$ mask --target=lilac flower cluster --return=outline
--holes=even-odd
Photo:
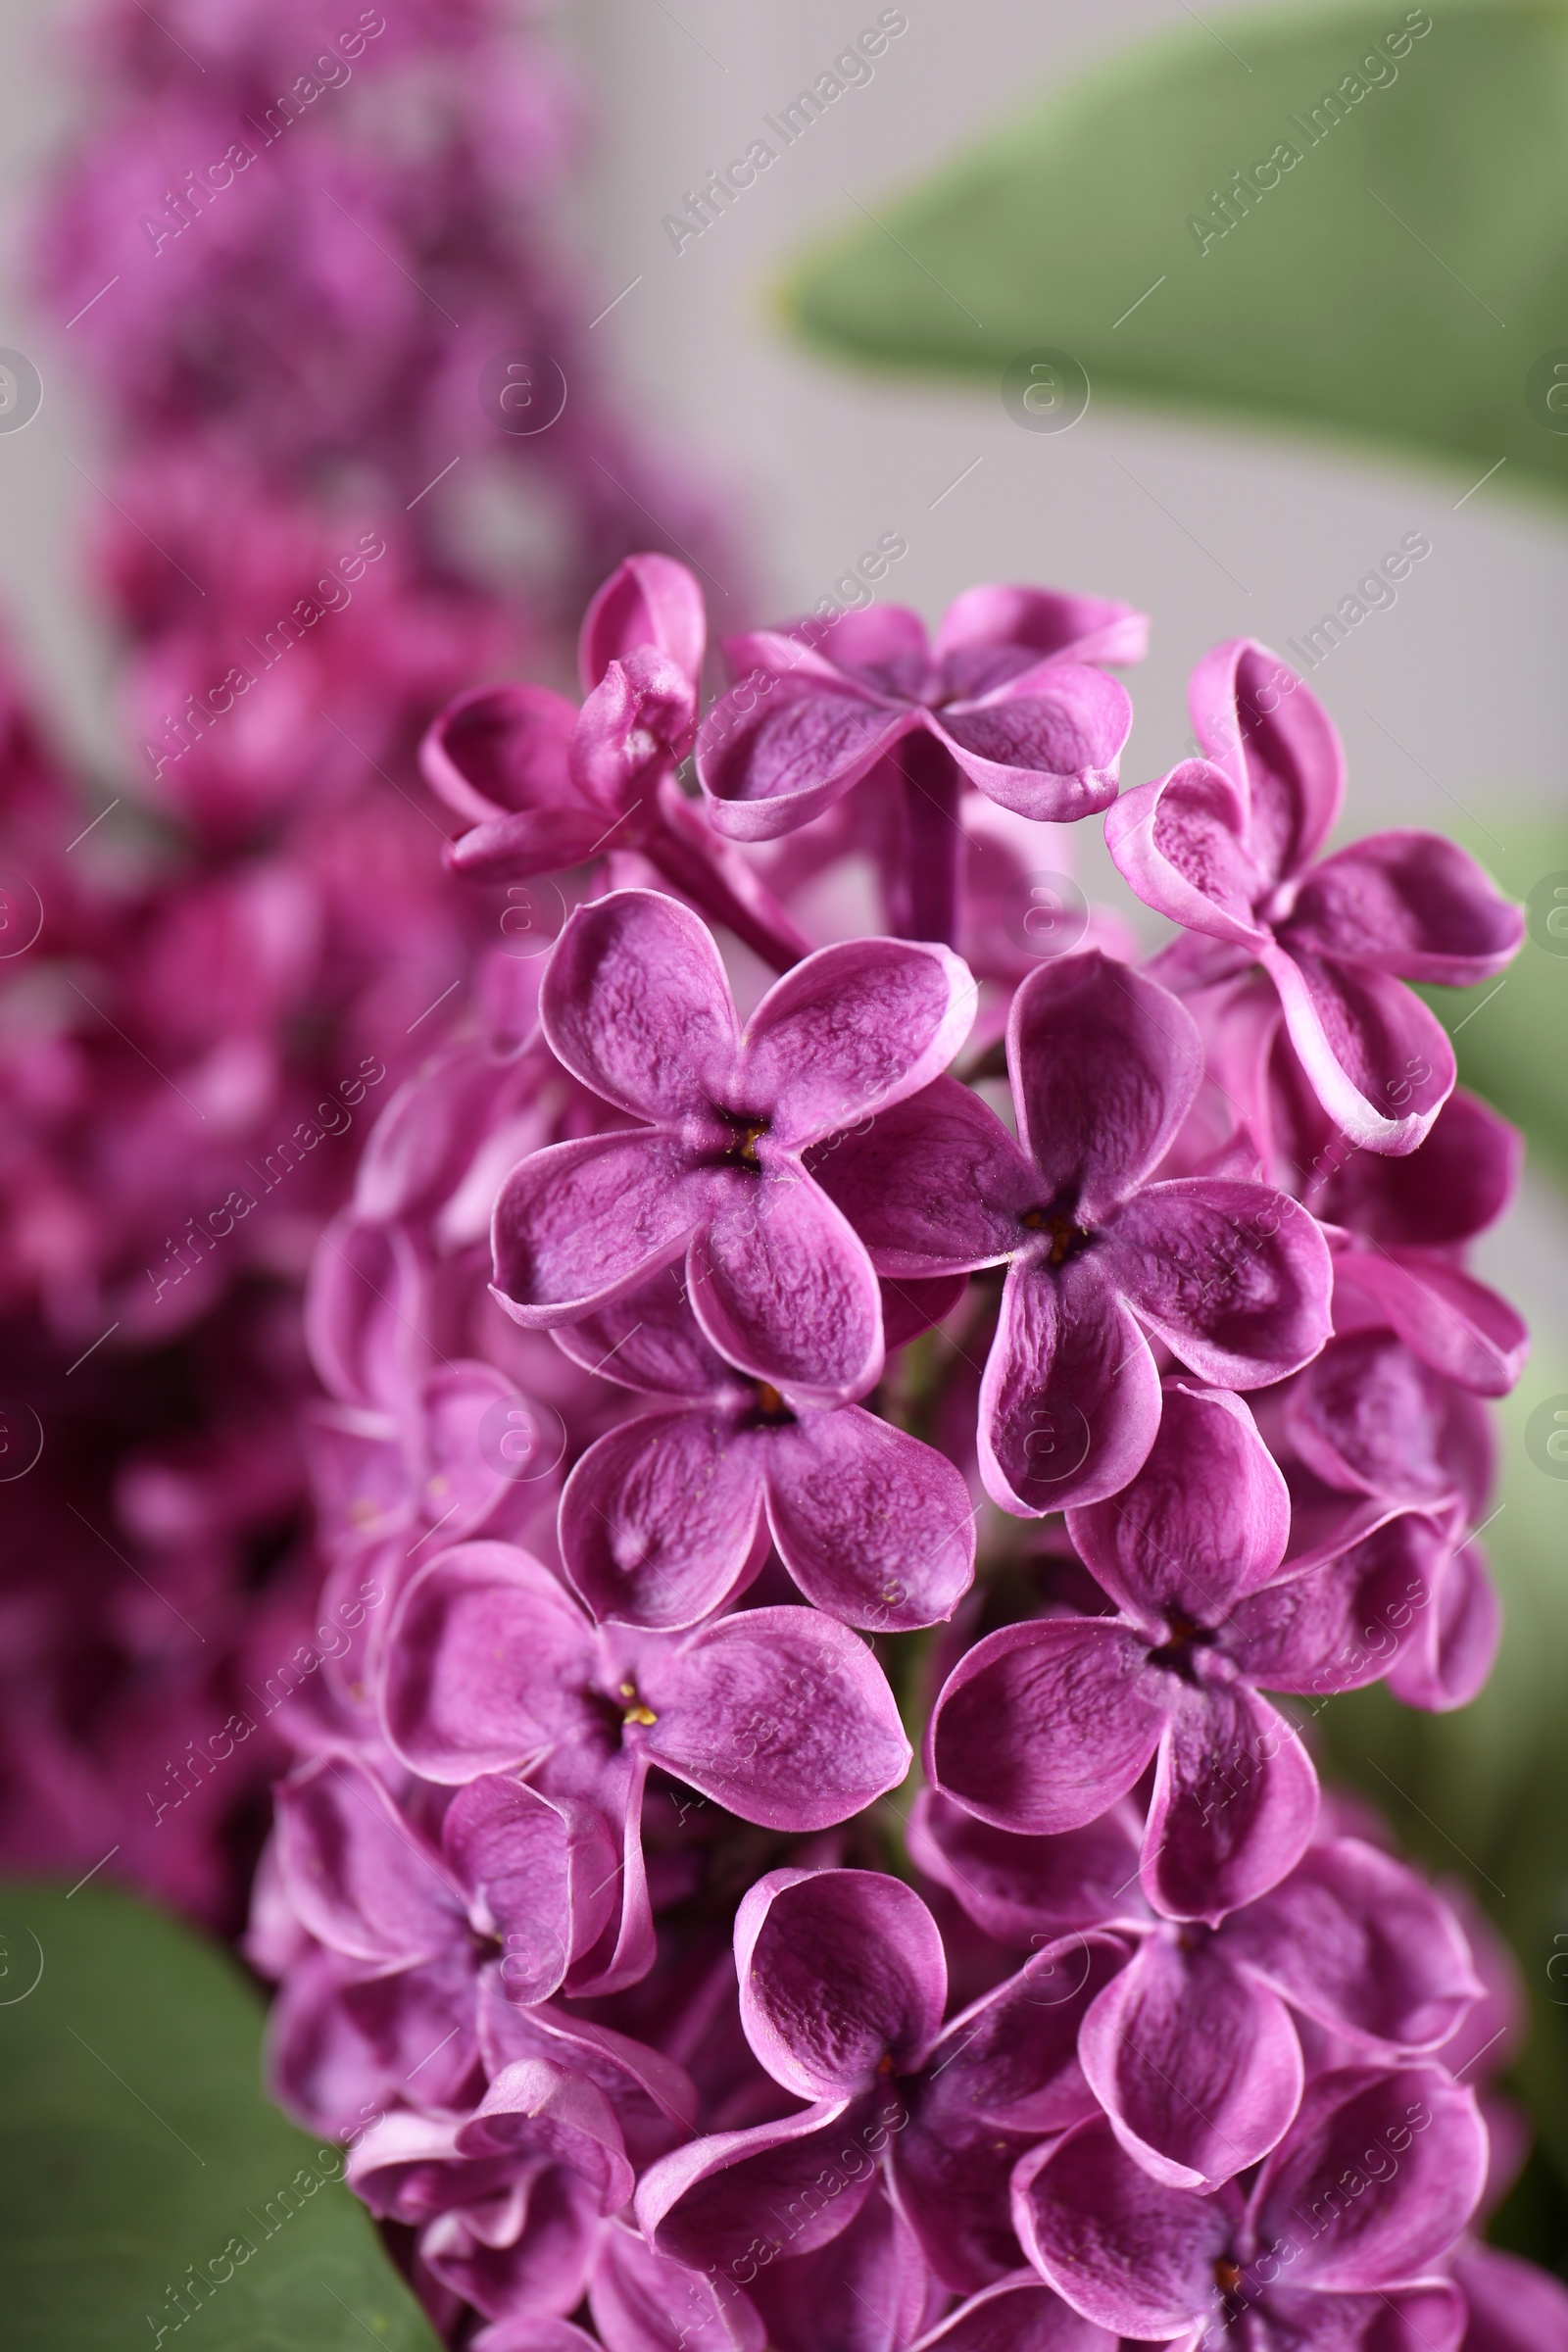
[[[117,663],[120,760],[94,777],[52,747],[6,665],[0,690],[0,1458],[9,1514],[0,1566],[0,1854],[8,1865],[117,1875],[229,1932],[240,1924],[264,1819],[280,1698],[335,1638],[311,1612],[321,1567],[309,1543],[297,1405],[312,1384],[299,1330],[302,1283],[320,1229],[349,1192],[362,1129],[445,1025],[478,968],[513,944],[504,891],[462,898],[440,874],[441,807],[417,780],[416,744],[433,714],[475,673],[570,659],[566,614],[658,513],[688,546],[711,548],[711,524],[617,416],[587,346],[582,287],[545,219],[581,131],[581,96],[540,21],[517,24],[501,1],[328,12],[270,0],[98,0],[72,41],[92,87],[37,225],[38,273],[66,371],[99,379],[108,446],[79,468]],[[519,436],[480,401],[487,363],[520,344],[564,372],[570,398],[549,431]]]
[[[558,873],[571,908],[549,956],[489,979],[462,1031],[387,1104],[312,1273],[313,1457],[331,1598],[371,1587],[386,1597],[284,1713],[296,1751],[258,1886],[249,1953],[280,1984],[270,2044],[277,2095],[330,2135],[449,2341],[479,2352],[1089,2351],[1162,2342],[1261,2352],[1491,2352],[1568,2345],[1568,2293],[1472,2235],[1524,2155],[1518,2117],[1491,2083],[1516,2030],[1510,1966],[1486,1924],[1396,1858],[1372,1814],[1319,1791],[1310,1718],[1334,1694],[1381,1679],[1414,1707],[1462,1705],[1488,1674],[1499,1617],[1477,1542],[1493,1469],[1484,1409],[1519,1373],[1523,1327],[1462,1261],[1510,1195],[1518,1139],[1455,1084],[1445,1032],[1403,981],[1482,978],[1518,948],[1519,912],[1450,845],[1403,832],[1320,857],[1344,789],[1338,740],[1306,686],[1267,703],[1273,656],[1237,643],[1200,665],[1192,708],[1205,757],[1116,798],[1130,706],[1105,666],[1138,658],[1144,624],[1125,608],[1023,589],[971,591],[930,644],[912,612],[874,610],[730,642],[734,686],[698,717],[705,615],[681,567],[642,556],[612,574],[583,623],[581,704],[515,684],[465,695],[430,729],[424,771],[464,826],[448,863],[490,882]],[[1119,871],[1179,933],[1142,965],[1109,915],[1067,953],[1021,957],[1001,909],[1027,897],[1037,831],[1101,809]],[[886,930],[864,929],[868,866]]]

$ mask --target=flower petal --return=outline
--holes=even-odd
[[[1294,1384],[1286,1398],[1285,1427],[1290,1444],[1311,1470],[1333,1487],[1423,1508],[1444,1504],[1457,1494],[1479,1511],[1491,1477],[1491,1449],[1483,1408],[1420,1362],[1400,1341],[1387,1332],[1374,1330],[1334,1339]]]
[[[625,2156],[621,2132],[606,2094],[581,2077],[544,2060],[522,2060],[509,2066],[491,2082],[479,2106],[457,2132],[458,2153],[480,2157],[515,2152],[566,2166],[593,2185],[604,2213],[615,2212],[633,2192],[636,2178]]]
[[[1190,676],[1188,700],[1195,732],[1206,757],[1220,765],[1247,796],[1250,838],[1262,872],[1273,882],[1301,870],[1333,829],[1344,800],[1345,760],[1339,737],[1322,705],[1288,664],[1255,640],[1233,640],[1214,649],[1198,663]]]
[[[1260,2243],[1291,2244],[1295,2251],[1291,2284],[1351,2295],[1417,2278],[1449,2249],[1473,2212],[1486,2175],[1486,2135],[1472,2093],[1434,2064],[1393,2071],[1352,2070],[1322,2077],[1307,2089],[1295,2130],[1265,2165],[1250,2200]],[[1303,2242],[1302,2214],[1312,2217]]]
[[[559,1143],[529,1155],[511,1172],[496,1200],[493,1228],[495,1295],[514,1321],[534,1330],[573,1320],[645,1282],[680,1254],[714,1195],[712,1176],[694,1170],[689,1151],[676,1138],[654,1131],[618,1132]]]
[[[884,1277],[917,1277],[999,1262],[1019,1246],[1021,1216],[1038,1201],[1041,1180],[1001,1120],[977,1095],[951,1078],[940,1077],[919,1093],[814,1151],[807,1163],[818,1183],[850,1219]]]
[[[1480,1396],[1501,1396],[1514,1387],[1529,1355],[1529,1326],[1497,1293],[1444,1259],[1425,1252],[1398,1252],[1383,1250],[1342,1251],[1335,1261],[1337,1329],[1352,1328],[1349,1314],[1366,1298],[1378,1320],[1386,1320],[1423,1363]]]
[[[1290,1493],[1246,1405],[1226,1391],[1204,1391],[1172,1379],[1163,1386],[1162,1415],[1153,1446],[1135,1480],[1111,1500],[1074,1509],[1068,1515],[1068,1534],[1097,1580],[1120,1608],[1139,1622],[1158,1629],[1174,1608],[1201,1625],[1216,1626],[1241,1595],[1268,1582],[1280,1568],[1290,1530]]]
[[[328,1948],[373,1966],[403,1968],[440,1956],[466,1941],[464,1897],[449,1869],[400,1812],[380,1781],[351,1759],[324,1758],[290,1776],[276,1791],[277,1853],[288,1897],[303,1926]]]
[[[976,986],[964,962],[945,947],[868,937],[817,950],[773,984],[748,1023],[734,1079],[736,1106],[768,1111],[772,1142],[785,1150],[798,1151],[917,1093],[945,1070],[968,1035],[976,1012]]]
[[[578,636],[578,675],[585,695],[599,683],[612,661],[621,660],[637,646],[655,646],[674,661],[695,687],[702,668],[706,643],[706,616],[702,590],[690,568],[662,553],[644,552],[627,556],[599,587],[585,612]]]
[[[1402,829],[1365,838],[1321,862],[1304,880],[1288,922],[1279,926],[1282,945],[1412,980],[1460,987],[1472,985],[1501,970],[1524,943],[1523,909],[1504,899],[1470,855],[1441,835]]]
[[[1222,942],[1244,952],[1254,952],[1267,934],[1253,910],[1267,884],[1249,847],[1245,803],[1234,782],[1220,769],[1200,759],[1181,762],[1162,778],[1124,793],[1106,814],[1105,842],[1113,862],[1141,901],[1193,934]]]
[[[964,2301],[911,2346],[908,2352],[1117,2352],[1118,2340],[1070,2309],[1032,2270],[1008,2274]]]
[[[1178,2188],[1211,2190],[1256,2162],[1277,2144],[1296,2115],[1304,2082],[1300,2045],[1287,2010],[1273,1991],[1239,1975],[1217,1940],[1185,1952],[1176,1938],[1156,1933],[1099,1996],[1084,2020],[1079,2048],[1084,2071],[1123,2148],[1153,2180]]]
[[[504,1952],[498,1970],[507,1997],[521,2005],[543,2000],[566,1984],[573,1961],[593,1948],[615,1907],[616,1850],[607,1820],[596,1808],[568,1800],[557,1802],[511,1775],[487,1775],[461,1788],[442,1824],[442,1845],[450,1865],[478,1900],[487,1928],[500,1937]]]
[[[1446,2043],[1484,1989],[1453,1909],[1403,1864],[1359,1839],[1342,1837],[1311,1846],[1287,1880],[1225,1923],[1225,1953],[1329,2031],[1362,2043],[1405,2050],[1435,2049]]]
[[[1472,1542],[1446,1550],[1432,1572],[1432,1600],[1388,1673],[1389,1689],[1402,1703],[1444,1713],[1471,1702],[1490,1677],[1502,1634],[1502,1605],[1489,1576],[1483,1549]]]
[[[738,1046],[738,1030],[728,983],[710,933],[696,913],[662,893],[625,889],[576,907],[552,952],[540,994],[540,1016],[546,1039],[559,1059],[590,1090],[625,1111],[660,1122],[709,1114],[729,1079]]]
[[[697,2139],[654,2164],[636,2191],[636,2217],[654,2250],[710,2272],[722,2271],[738,2282],[755,2274],[760,2248],[772,2247],[764,2262],[783,2254],[805,2254],[832,2240],[850,2224],[875,2180],[877,2166],[865,2138],[890,2092],[878,2091],[852,2102],[843,2098],[819,2103],[775,2122]]]
[[[1250,1679],[1271,1690],[1321,1696],[1361,1687],[1388,1675],[1415,1627],[1433,1608],[1435,1582],[1452,1542],[1446,1530],[1421,1514],[1405,1512],[1388,1520],[1340,1554],[1241,1600],[1226,1629],[1226,1646]]]
[[[1059,1833],[1094,1821],[1130,1788],[1146,1766],[1163,1728],[1159,1678],[1145,1667],[1145,1645],[1132,1629],[1115,1620],[1057,1619],[1007,1626],[984,1638],[960,1659],[936,1700],[927,1735],[927,1777],[937,1788],[994,1827],[1031,1835]]]
[[[849,1624],[885,1632],[912,1630],[950,1617],[974,1578],[975,1515],[963,1476],[943,1453],[857,1406],[805,1415],[794,1425],[769,1433],[765,1445],[767,1513],[775,1544],[786,1567],[808,1601]]]
[[[1465,2246],[1455,2263],[1455,2275],[1468,2308],[1469,2328],[1463,2340],[1471,2352],[1568,2352],[1568,2289],[1555,2278],[1520,2258],[1484,2243]]]
[[[542,1564],[509,1545],[481,1541],[433,1558],[409,1584],[393,1623],[381,1701],[388,1743],[411,1770],[429,1780],[458,1785],[525,1761],[578,1728],[592,1656],[590,1631],[575,1605]]]
[[[843,1822],[904,1780],[911,1757],[887,1682],[865,1642],[813,1610],[786,1606],[751,1609],[699,1629],[675,1650],[649,1661],[639,1687],[657,1720],[646,1746],[655,1761],[749,1822],[804,1833]]]
[[[728,1362],[772,1386],[837,1399],[861,1394],[876,1381],[883,1362],[879,1290],[869,1257],[849,1222],[798,1164],[782,1159],[752,1179],[739,1178],[725,1187],[716,1214],[693,1238],[688,1262],[690,1298],[705,1333]]]
[[[1449,1038],[1435,1014],[1400,982],[1364,965],[1352,966],[1269,944],[1257,955],[1279,991],[1291,1041],[1321,1104],[1347,1137],[1361,1148],[1398,1155],[1415,1150],[1425,1138],[1454,1084],[1456,1065]]]
[[[948,1984],[942,1936],[915,1889],[877,1871],[782,1869],[766,1873],[743,1897],[735,1921],[735,1949],[742,2026],[757,2059],[782,2086],[805,2100],[829,2099],[871,2087],[882,2073],[906,2074],[921,2063],[942,2022]]]
[[[1007,1056],[1018,1116],[1019,1140],[1041,1172],[1041,1208],[1061,1206],[1091,1227],[1144,1181],[1166,1153],[1195,1097],[1203,1069],[1202,1041],[1193,1016],[1167,990],[1095,950],[1054,958],[1037,967],[1017,988],[1007,1019]]]
[[[948,706],[928,723],[968,779],[992,800],[1037,821],[1072,822],[1109,808],[1116,796],[1119,757],[1132,727],[1132,704],[1124,688],[1098,668],[1062,662],[1039,668],[975,703]]]
[[[950,1891],[984,1932],[1002,1943],[1027,1948],[1110,1919],[1127,1909],[1137,1869],[1141,1825],[1129,1807],[1116,1807],[1086,1826],[1054,1835],[1018,1835],[994,1828],[935,1789],[925,1788],[917,1795],[908,1830],[908,1853],[920,1871]]]
[[[1133,664],[1146,657],[1149,617],[1130,606],[1108,600],[1024,586],[982,584],[963,592],[947,608],[932,648],[950,697],[982,695],[1025,665],[1062,658],[1079,663]]]
[[[1141,1317],[1200,1379],[1235,1390],[1271,1385],[1311,1361],[1332,1334],[1333,1266],[1326,1241],[1312,1216],[1286,1196],[1259,1185],[1215,1177],[1191,1177],[1150,1186],[1118,1210],[1105,1252],[1111,1279]]]
[[[419,765],[426,782],[458,814],[478,825],[506,812],[526,811],[539,814],[570,808],[576,799],[567,775],[567,749],[577,714],[571,702],[544,687],[523,683],[508,683],[475,689],[455,699],[435,717],[419,748]]]
[[[475,826],[449,846],[445,860],[453,872],[472,882],[511,881],[561,872],[585,861],[602,842],[609,820],[604,810],[575,801],[542,809],[528,809],[498,816]]]
[[[1266,1892],[1294,1868],[1311,1837],[1319,1806],[1317,1775],[1298,1734],[1268,1703],[1244,1686],[1209,1685],[1198,1690],[1179,1686],[1159,1758],[1146,1833],[1142,1878],[1147,1899],[1167,1917],[1217,1922],[1229,1912]]]
[[[696,2336],[707,2352],[765,2352],[765,2328],[751,2302],[729,2279],[718,2279],[655,2252],[636,2231],[618,2223],[607,2232],[589,2286],[589,2304],[600,2343],[618,2352],[680,2352]],[[532,2343],[519,2338],[516,2352],[532,2352]]]
[[[697,731],[697,771],[713,830],[728,839],[753,841],[776,839],[820,815],[920,721],[918,713],[848,690],[848,680],[832,682],[808,674],[803,662],[801,674],[767,685],[765,673],[746,678],[708,710]]]
[[[570,775],[578,794],[598,808],[630,821],[639,808],[645,808],[661,775],[670,773],[689,748],[698,710],[694,686],[679,664],[651,647],[643,646],[611,662],[602,681],[592,690],[579,712],[569,751]],[[609,824],[601,827],[598,848],[609,835],[621,850],[633,845],[636,832],[614,831]]]
[[[1161,1402],[1159,1378],[1152,1353],[1129,1308],[1107,1288],[1099,1254],[1092,1250],[1054,1270],[1021,1258],[1008,1269],[998,1327],[981,1382],[978,1463],[987,1492],[1003,1508],[1020,1516],[1038,1516],[1101,1499],[1121,1491],[1146,1460],[1157,1429]]]
[[[883,2192],[872,2191],[847,2229],[827,2248],[760,2269],[748,2293],[766,2324],[769,2352],[903,2352],[923,2323],[930,2304],[930,2281],[916,2243]]]
[[[728,1599],[754,1563],[762,1499],[764,1439],[737,1429],[733,1419],[721,1413],[680,1410],[638,1417],[608,1432],[581,1455],[561,1497],[560,1540],[568,1582],[596,1620],[667,1631],[693,1626]]]
[[[1203,2196],[1155,2182],[1120,2149],[1108,2121],[1098,2121],[1026,2156],[1013,2175],[1014,2219],[1020,2239],[1034,2266],[1071,2306],[1114,2334],[1164,2339],[1183,2334],[1215,2310],[1214,2263],[1227,2255],[1240,2219],[1240,2200],[1233,2189]]]
[[[1377,1245],[1398,1249],[1437,1249],[1472,1238],[1498,1220],[1516,1193],[1523,1154],[1523,1136],[1485,1102],[1457,1087],[1443,1108],[1418,1152],[1396,1158],[1365,1153],[1348,1154],[1313,1204],[1318,1213]]]

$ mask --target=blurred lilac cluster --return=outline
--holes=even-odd
[[[71,58],[90,60],[91,89],[37,223],[38,277],[68,365],[96,379],[108,445],[84,466],[95,582],[117,640],[118,762],[91,777],[54,744],[10,662],[0,685],[0,1370],[8,1512],[0,1590],[0,1860],[123,1877],[218,1926],[239,1924],[277,1747],[266,1724],[268,1677],[303,1641],[319,1569],[309,1539],[295,1405],[313,1385],[300,1329],[300,1289],[318,1235],[350,1187],[361,1128],[444,1026],[514,914],[504,891],[461,897],[441,875],[449,820],[418,779],[414,747],[458,685],[516,664],[563,665],[586,585],[652,529],[710,549],[712,519],[620,416],[596,374],[581,278],[547,220],[582,133],[582,92],[545,27],[488,0],[337,14],[272,0],[113,0],[75,25]]]
[[[885,607],[730,639],[731,689],[700,711],[707,617],[692,574],[656,554],[622,564],[590,604],[579,640],[581,703],[533,684],[469,690],[430,729],[424,773],[464,825],[450,866],[538,916],[518,951],[488,962],[462,1025],[384,1106],[310,1275],[311,1467],[327,1571],[315,1652],[275,1700],[292,1748],[246,1947],[278,1987],[270,2057],[282,2102],[331,2139],[448,2341],[475,2352],[1112,2351],[1155,2342],[1263,2352],[1547,2352],[1568,2345],[1568,2293],[1472,2234],[1523,2161],[1528,2133],[1496,2083],[1520,2030],[1513,1968],[1485,1921],[1397,1859],[1374,1815],[1319,1789],[1311,1722],[1333,1695],[1382,1680],[1411,1707],[1461,1706],[1490,1671],[1499,1616],[1478,1542],[1494,1470],[1484,1403],[1518,1378],[1525,1328],[1464,1262],[1514,1185],[1518,1138],[1455,1083],[1446,1033],[1404,981],[1491,975],[1518,949],[1521,919],[1475,864],[1434,835],[1387,833],[1324,856],[1345,789],[1335,729],[1302,681],[1250,641],[1218,648],[1192,681],[1200,757],[1117,798],[1139,614],[1045,590],[976,588],[927,636],[915,613]],[[1149,962],[1108,915],[1034,928],[1042,854],[1062,883],[1061,824],[1100,811],[1120,873],[1176,929]]]

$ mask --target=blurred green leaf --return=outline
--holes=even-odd
[[[436,2339],[385,2254],[368,2215],[341,2182],[341,2150],[318,2147],[266,2101],[260,2082],[261,2005],[229,1958],[180,1925],[123,1894],[91,1884],[74,1892],[15,1883],[0,1888],[0,2329],[9,2352],[126,2352],[134,2345],[216,2352],[362,2352],[368,2336],[390,2352],[436,2352]]]
[[[1010,360],[1044,345],[1070,353],[1099,392],[1233,412],[1395,443],[1483,473],[1507,460],[1506,480],[1568,487],[1568,443],[1544,406],[1551,357],[1568,351],[1568,9],[1466,0],[1431,12],[1389,6],[1217,18],[1143,44],[1041,106],[901,199],[872,197],[849,234],[803,265],[785,297],[799,330],[832,352],[885,365],[998,378]],[[1398,57],[1402,27],[1429,24]],[[1527,376],[1547,369],[1529,406]]]

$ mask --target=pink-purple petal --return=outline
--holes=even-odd
[[[886,939],[867,939],[829,945],[795,966],[770,988],[747,1026],[734,1078],[736,1106],[767,1108],[774,1145],[798,1151],[911,1096],[941,1074],[967,1038],[976,1010],[975,983],[962,960],[946,948]]]
[[[496,1200],[493,1227],[496,1295],[509,1314],[525,1328],[546,1329],[579,1317],[646,1281],[679,1255],[713,1200],[714,1178],[692,1168],[691,1155],[680,1140],[654,1129],[585,1137],[546,1147],[525,1159],[509,1175]]]
[[[1151,1904],[1170,1918],[1217,1923],[1226,1913],[1269,1890],[1296,1865],[1311,1837],[1320,1801],[1316,1773],[1298,1734],[1273,1707],[1243,1684],[1178,1685],[1159,1756],[1145,1840],[1142,1885]]]
[[[735,1944],[742,2025],[753,2050],[772,2078],[801,2099],[831,2099],[871,2087],[881,2074],[908,2072],[920,2064],[940,2026],[947,1995],[947,1969],[941,1934],[921,1898],[905,1883],[877,1871],[778,1869],[763,1876],[743,1896],[736,1918]]]
[[[608,1432],[578,1459],[561,1498],[560,1539],[567,1579],[595,1620],[667,1631],[692,1627],[731,1596],[754,1562],[761,1507],[764,1441],[719,1412],[683,1409],[639,1417]]]
[[[861,1236],[880,1274],[900,1278],[995,1263],[1013,1252],[1021,1240],[1019,1219],[1038,1202],[1041,1179],[996,1113],[969,1088],[941,1076],[920,1092],[812,1152],[808,1163],[817,1181]]]
[[[1022,815],[1044,822],[1072,822],[1109,808],[1116,796],[1119,759],[1132,725],[1132,704],[1123,687],[1101,670],[1062,662],[1001,688],[983,701],[948,707],[928,723],[965,776],[989,798]]]
[[[810,1414],[768,1435],[765,1447],[767,1515],[779,1555],[808,1601],[848,1624],[887,1632],[911,1630],[949,1618],[973,1580],[976,1518],[964,1479],[944,1453],[855,1405],[834,1411]]]
[[[1219,764],[1246,794],[1250,837],[1268,883],[1298,873],[1332,831],[1345,796],[1345,760],[1338,735],[1322,705],[1288,664],[1255,640],[1232,640],[1212,650],[1199,662],[1189,679],[1188,702],[1195,732],[1207,758]]]
[[[1047,2144],[1021,2161],[1013,2177],[1013,2210],[1019,2237],[1036,2268],[1072,2307],[1113,2334],[1166,2339],[1183,2334],[1213,2310],[1216,2300],[1214,2265],[1227,2256],[1238,2227],[1240,2200],[1231,2189],[1204,2196],[1153,2181],[1118,2145],[1107,2120],[1088,2124],[1057,2145]]]
[[[1152,1754],[1164,1724],[1158,1678],[1147,1667],[1143,1641],[1119,1621],[1067,1619],[1011,1625],[986,1637],[964,1655],[942,1689],[927,1733],[927,1778],[943,1792],[994,1827],[1030,1835],[1056,1834],[1096,1820],[1132,1787]]]
[[[1017,1259],[1008,1271],[997,1332],[986,1364],[980,1391],[979,1464],[986,1491],[1001,1507],[1019,1516],[1036,1516],[1102,1499],[1119,1492],[1143,1466],[1157,1430],[1161,1406],[1159,1377],[1152,1352],[1131,1311],[1108,1286],[1102,1254],[1090,1250],[1053,1270],[1033,1256]]]
[[[689,568],[663,554],[649,552],[627,556],[601,585],[587,607],[578,636],[579,680],[585,695],[597,685],[612,661],[620,660],[638,646],[655,646],[671,659],[695,687],[702,668],[706,643],[706,614],[700,586]]]
[[[1403,983],[1367,967],[1330,960],[1306,951],[1268,945],[1258,955],[1279,992],[1291,1041],[1322,1106],[1348,1139],[1365,1150],[1399,1154],[1414,1151],[1424,1140],[1454,1084],[1456,1068],[1452,1047],[1441,1022]]]
[[[842,1213],[799,1165],[780,1156],[756,1175],[727,1184],[716,1211],[693,1239],[687,1264],[691,1301],[705,1333],[725,1359],[762,1382],[826,1397],[847,1398],[864,1393],[877,1379],[883,1360],[879,1290],[867,1251]]]
[[[576,907],[551,955],[540,996],[540,1019],[552,1051],[584,1085],[622,1110],[659,1122],[706,1114],[729,1081],[740,1040],[728,984],[711,934],[692,910],[662,893],[626,889]]]
[[[772,840],[817,817],[875,765],[919,720],[917,715],[850,690],[847,678],[837,690],[804,674],[774,683],[769,691],[748,680],[721,699],[703,718],[697,736],[697,768],[710,821],[718,833],[731,840]]]
[[[869,1648],[856,1635],[814,1611],[787,1606],[751,1609],[699,1629],[676,1649],[650,1661],[638,1689],[657,1720],[646,1744],[652,1758],[748,1822],[799,1832],[825,1828],[847,1819],[903,1781],[911,1759],[891,1691]]]
[[[510,683],[472,690],[450,703],[431,725],[420,747],[420,767],[428,785],[469,824],[481,824],[507,812],[544,813],[575,801],[567,774],[567,749],[577,716],[573,704],[551,690],[533,684]]]
[[[1198,1090],[1203,1067],[1202,1040],[1191,1014],[1166,989],[1096,951],[1087,951],[1042,962],[1015,992],[1007,1022],[1007,1054],[1022,1145],[1041,1173],[1040,1208],[1062,1206],[1091,1227],[1148,1177],[1169,1149]]]
[[[1326,1241],[1312,1216],[1289,1198],[1258,1185],[1204,1175],[1149,1186],[1118,1210],[1105,1252],[1111,1280],[1144,1321],[1202,1380],[1237,1390],[1271,1385],[1311,1361],[1331,1335],[1332,1261]]]
[[[1204,760],[1184,760],[1163,779],[1126,791],[1106,814],[1105,839],[1113,863],[1140,899],[1188,932],[1245,952],[1255,952],[1267,933],[1252,909],[1266,884],[1248,847],[1245,806],[1231,778]]]
[[[1303,881],[1289,919],[1279,927],[1283,943],[1418,982],[1464,987],[1496,974],[1517,952],[1524,939],[1523,910],[1504,899],[1468,853],[1439,835],[1405,829],[1365,838],[1321,862]]]

